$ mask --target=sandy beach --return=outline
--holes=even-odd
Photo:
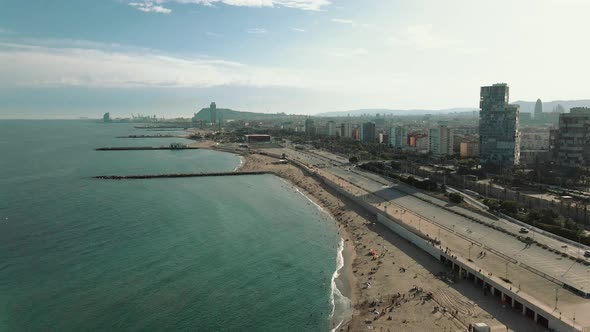
[[[437,261],[377,222],[374,217],[351,201],[327,187],[303,170],[291,164],[277,164],[275,159],[267,156],[245,153],[241,171],[269,171],[287,180],[299,188],[309,197],[331,214],[338,224],[340,236],[344,239],[345,246],[343,252],[345,264],[341,272],[340,281],[349,284],[341,290],[352,302],[352,316],[336,330],[341,331],[377,330],[382,331],[467,331],[469,324],[484,322],[490,325],[493,331],[508,331],[504,323],[510,321],[508,330],[522,330],[517,322],[493,299],[489,299],[469,283],[449,284],[437,276],[446,269]],[[194,145],[206,148],[214,148],[215,142],[201,141]],[[501,319],[501,323],[493,317]]]

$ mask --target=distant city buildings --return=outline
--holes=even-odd
[[[361,131],[361,141],[364,142],[369,142],[373,143],[376,142],[376,127],[375,123],[371,122],[367,122],[362,124]]]
[[[557,104],[552,111],[554,113],[565,113],[565,109],[561,104]]]
[[[352,138],[355,140],[360,141],[361,139],[361,128],[354,128],[352,134]]]
[[[548,127],[536,127],[532,128],[525,128],[521,130],[520,134],[521,138],[520,145],[521,155],[523,150],[549,150],[550,142],[550,131]]]
[[[453,131],[444,125],[440,125],[433,128],[430,128],[428,138],[429,136],[429,150],[434,156],[439,157],[451,155],[453,154],[453,140],[454,138]]]
[[[416,140],[416,151],[420,153],[428,153],[429,151],[429,139],[428,135],[424,134],[422,135],[417,137]]]
[[[408,134],[407,139],[408,137],[408,148],[409,148],[421,153],[427,153],[429,150],[429,140],[428,135],[422,132],[413,132]]]
[[[112,121],[110,117],[110,113],[108,112],[104,114],[103,117],[103,122],[108,123],[108,122],[112,122]]]
[[[529,124],[533,122],[532,115],[531,113],[520,112],[519,117],[519,122],[522,124]]]
[[[381,138],[379,142],[383,144],[389,144],[389,132],[387,131],[385,131],[379,134]]]
[[[534,117],[536,118],[540,118],[542,115],[543,111],[543,107],[541,99],[537,99],[534,110]]]
[[[519,122],[519,105],[509,105],[509,89],[508,85],[504,83],[481,87],[480,98],[480,121],[479,125],[480,145],[480,151],[479,155],[481,164],[493,164],[499,166],[511,166],[519,163],[520,149]]]
[[[210,105],[210,120],[212,124],[216,124],[217,122],[217,111],[216,104],[217,103],[213,102]]]
[[[460,145],[460,156],[462,159],[471,158],[477,158],[479,154],[479,142],[475,141],[471,141],[473,142],[461,142]]]
[[[389,144],[393,147],[402,149],[407,147],[408,145],[408,135],[407,130],[405,127],[401,126],[398,126],[390,128],[389,133]]]
[[[336,125],[334,121],[328,121],[327,124],[327,135],[330,136],[336,136],[337,132],[336,131]]]
[[[541,164],[545,162],[550,160],[550,152],[547,150],[520,150],[520,164],[527,165],[532,165]]]
[[[560,166],[567,167],[590,166],[590,108],[572,108],[569,113],[560,114],[559,119],[559,127],[557,131],[552,132],[552,147],[554,155],[557,159]]]
[[[475,125],[468,126],[466,125],[460,125],[462,126],[458,126],[453,129],[455,135],[463,135],[461,136],[468,135],[475,135],[479,134],[479,127]]]
[[[314,120],[313,120],[309,118],[305,120],[305,133],[309,135],[315,135],[316,133],[316,129],[315,125]]]
[[[344,138],[352,138],[352,124],[350,123],[342,123],[340,129],[340,136]]]

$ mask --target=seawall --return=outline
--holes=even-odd
[[[583,331],[579,325],[567,318],[561,316],[552,308],[539,301],[529,294],[525,293],[495,276],[460,257],[445,252],[443,248],[417,230],[385,214],[374,206],[365,201],[362,197],[358,197],[350,193],[329,179],[310,169],[304,164],[291,160],[292,163],[318,179],[326,185],[356,203],[370,213],[376,216],[379,222],[397,234],[439,261],[449,266],[459,278],[473,281],[475,285],[497,297],[500,302],[518,311],[540,325],[555,331]]]

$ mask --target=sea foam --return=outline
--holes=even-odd
[[[338,251],[336,261],[336,268],[332,276],[331,285],[331,302],[332,306],[331,321],[336,324],[331,331],[335,332],[342,324],[344,320],[351,308],[351,300],[344,296],[340,290],[337,285],[337,280],[341,274],[341,270],[344,266],[344,258],[343,254],[344,246],[344,241],[341,237],[338,247]]]

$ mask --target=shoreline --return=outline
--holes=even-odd
[[[349,239],[345,239],[340,233],[342,246],[339,252],[339,256],[341,255],[343,261],[342,267],[336,271],[337,275],[333,282],[336,288],[339,292],[347,301],[347,302],[341,305],[340,311],[342,316],[340,322],[335,321],[334,318],[338,309],[334,303],[334,312],[332,316],[332,331],[336,331],[340,328],[347,325],[352,319],[354,307],[354,295],[353,291],[354,283],[353,281],[354,277],[352,273],[352,266],[354,259],[354,250],[350,245]]]
[[[381,330],[385,331],[414,330],[420,331],[465,330],[469,323],[482,322],[493,328],[510,331],[531,329],[527,321],[520,321],[520,316],[508,317],[509,312],[496,312],[497,308],[489,305],[487,298],[470,284],[449,284],[444,277],[446,269],[440,262],[417,248],[377,221],[376,217],[350,199],[330,188],[308,170],[294,164],[277,164],[275,159],[269,156],[243,153],[228,149],[217,149],[212,142],[197,142],[200,147],[241,155],[246,162],[238,169],[246,171],[266,171],[288,182],[316,204],[333,218],[338,228],[338,233],[343,240],[342,256],[344,261],[336,279],[340,292],[351,300],[350,317],[341,323],[330,320],[327,327],[331,331]],[[502,317],[503,322],[498,321],[495,317]],[[505,324],[511,325],[508,330]]]
[[[350,244],[350,237],[348,233],[340,227],[341,224],[331,211],[327,207],[322,205],[318,198],[296,184],[290,178],[274,173],[273,174],[290,186],[308,200],[338,226],[337,234],[340,240],[336,252],[336,268],[332,274],[331,283],[331,292],[330,299],[332,306],[332,312],[328,323],[330,324],[330,331],[336,331],[337,329],[347,325],[352,319],[354,307],[353,291],[354,285],[354,277],[352,273],[352,266],[354,259],[354,249]]]
[[[301,194],[309,200],[319,209],[330,217],[338,227],[337,234],[340,239],[340,243],[336,253],[336,268],[331,279],[331,291],[330,300],[332,304],[332,311],[329,323],[331,332],[347,326],[351,321],[354,314],[355,300],[355,294],[354,290],[356,283],[356,279],[352,272],[353,263],[355,258],[355,251],[351,244],[352,243],[350,234],[342,226],[341,222],[330,206],[322,202],[322,198],[303,187],[294,179],[281,172],[271,172],[276,176],[285,181]],[[253,165],[252,155],[243,154],[236,152],[232,153],[240,155],[241,164],[234,171],[248,170],[250,166],[256,169],[265,169],[259,165]],[[342,266],[338,268],[338,260],[342,256]],[[225,151],[217,150],[212,146],[212,150],[231,153],[230,151]],[[305,176],[315,182],[318,181],[308,176]],[[340,295],[344,299],[335,299]],[[335,301],[345,302],[336,304]]]
[[[354,315],[356,300],[355,292],[356,278],[353,273],[353,265],[356,255],[354,247],[352,245],[352,238],[342,225],[342,222],[331,206],[322,202],[322,197],[307,189],[300,185],[300,182],[289,176],[285,172],[269,170],[269,162],[263,164],[255,160],[251,154],[242,153],[239,151],[224,149],[219,149],[216,143],[212,141],[202,140],[190,144],[191,147],[196,147],[215,151],[236,154],[240,159],[240,163],[233,171],[265,170],[283,180],[311,202],[320,210],[328,215],[330,219],[334,221],[338,229],[337,234],[340,239],[340,243],[336,253],[336,268],[331,279],[331,292],[330,299],[332,306],[332,312],[329,321],[330,331],[342,330],[350,324]],[[306,179],[313,181],[322,188],[324,187],[315,179],[305,174]],[[343,297],[340,301],[344,303],[339,306],[335,303],[338,294]],[[338,268],[338,261],[341,255],[342,259],[342,266]],[[335,322],[335,317],[342,318],[339,322]],[[345,203],[338,199],[339,205]],[[266,156],[263,158],[270,158]]]

